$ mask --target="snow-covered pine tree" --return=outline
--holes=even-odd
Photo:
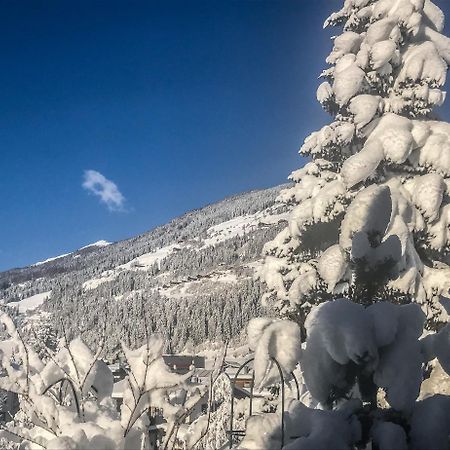
[[[289,176],[295,184],[281,193],[280,200],[295,205],[287,227],[264,249],[266,258],[260,274],[268,289],[263,301],[302,324],[312,305],[342,295],[365,305],[380,297],[397,303],[416,301],[422,305],[431,327],[445,319],[445,313],[437,300],[440,295],[447,295],[450,284],[449,252],[450,240],[450,124],[436,119],[433,109],[444,102],[446,92],[442,91],[450,58],[450,39],[443,35],[444,14],[431,0],[345,0],[343,8],[329,17],[323,26],[343,26],[342,34],[334,38],[334,46],[326,61],[331,66],[320,75],[325,79],[317,91],[317,99],[334,118],[333,122],[307,137],[299,153],[310,158],[310,162]]]

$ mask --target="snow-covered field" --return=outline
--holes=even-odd
[[[206,282],[211,286],[211,283],[236,283],[238,280],[238,276],[233,272],[229,270],[225,271],[217,272],[208,275],[197,280],[183,281],[178,284],[169,287],[157,288],[160,294],[166,297],[175,299],[178,298],[186,298],[195,296],[196,290]]]
[[[103,272],[102,277],[89,280],[85,282],[84,282],[82,286],[84,290],[89,290],[97,288],[97,287],[103,283],[107,282],[112,281],[116,278],[118,274],[114,271],[107,271]]]
[[[160,261],[166,257],[175,250],[178,246],[173,244],[168,246],[163,247],[152,252],[147,253],[133,259],[127,263],[124,264],[117,267],[117,270],[147,270],[154,264]]]
[[[51,291],[41,293],[37,294],[17,302],[12,302],[8,304],[11,306],[17,306],[20,313],[23,313],[35,310],[38,307],[46,300],[51,297]]]
[[[209,228],[207,231],[207,237],[204,241],[204,247],[214,245],[237,236],[242,236],[249,232],[253,231],[258,227],[283,221],[288,219],[289,213],[287,212],[279,214],[270,214],[270,210],[266,210],[254,214],[237,217]]]

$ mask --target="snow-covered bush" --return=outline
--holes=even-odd
[[[134,350],[122,347],[129,367],[122,405],[119,413],[112,397],[113,376],[109,368],[100,358],[103,346],[94,354],[79,338],[65,343],[54,353],[48,351],[48,362],[44,363],[31,346],[27,345],[9,317],[2,312],[0,320],[6,327],[10,336],[9,345],[10,351],[3,351],[1,360],[5,376],[0,377],[0,388],[17,393],[20,399],[21,409],[28,422],[28,426],[9,424],[1,427],[2,437],[15,438],[23,443],[21,448],[52,449],[109,449],[151,449],[148,431],[150,423],[148,413],[151,407],[162,409],[166,420],[165,436],[160,448],[170,448],[170,441],[176,439],[177,429],[189,408],[203,393],[197,391],[194,395],[186,384],[190,374],[182,376],[171,372],[162,358],[163,340],[155,335],[148,336],[144,345]],[[2,350],[9,347],[3,343]]]
[[[442,34],[445,14],[430,0],[345,0],[343,8],[328,18],[324,26],[343,26],[343,33],[334,38],[333,48],[326,61],[331,66],[322,73],[323,82],[316,91],[318,100],[333,116],[335,121],[307,137],[299,153],[310,158],[309,162],[290,176],[295,185],[281,192],[280,199],[294,206],[287,228],[265,246],[266,262],[259,275],[269,289],[263,301],[273,306],[286,317],[294,318],[302,325],[312,305],[339,296],[345,296],[359,303],[369,303],[377,298],[403,303],[415,301],[421,304],[431,328],[446,322],[446,315],[438,301],[440,295],[447,295],[450,284],[450,271],[446,260],[450,247],[450,124],[435,119],[431,110],[444,102],[445,94],[442,90],[450,60],[450,40]]]
[[[418,400],[427,364],[436,359],[448,375],[450,371],[450,323],[437,333],[423,334],[425,315],[418,304],[398,305],[387,302],[378,302],[366,307],[346,299],[337,299],[314,307],[306,322],[307,339],[299,355],[304,381],[312,397],[320,403],[320,408],[309,407],[300,401],[290,399],[284,413],[284,449],[315,450],[367,448],[389,449],[440,450],[448,449],[450,430],[448,415],[450,411],[450,397],[433,393]],[[282,436],[280,403],[276,413],[252,416],[248,419],[246,436],[238,447],[241,449],[268,449],[281,448]],[[290,349],[290,337],[281,331],[296,326],[293,322],[279,320],[275,338],[279,348]],[[259,371],[265,372],[264,365],[255,365],[255,378],[260,376]],[[450,304],[444,300],[444,307],[449,310]],[[266,362],[270,361],[270,354],[266,352]]]

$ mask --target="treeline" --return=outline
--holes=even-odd
[[[190,345],[195,346],[208,340],[227,342],[238,339],[242,330],[251,318],[262,314],[260,303],[260,284],[251,277],[242,279],[233,284],[217,283],[210,292],[205,292],[186,298],[170,298],[160,295],[158,291],[133,291],[119,300],[112,297],[99,297],[87,296],[82,293],[72,293],[66,298],[59,296],[52,301],[47,303],[46,308],[52,315],[52,321],[60,336],[64,331],[69,338],[81,335],[86,342],[93,346],[98,345],[100,335],[106,335],[106,355],[113,361],[120,353],[120,341],[125,342],[128,346],[135,347],[145,340],[146,329],[151,333],[158,333],[164,336],[167,344],[166,351],[171,352],[180,351]]]

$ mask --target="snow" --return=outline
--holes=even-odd
[[[151,266],[165,258],[179,247],[177,244],[170,244],[172,245],[165,246],[148,253],[146,253],[124,264],[117,267],[115,271],[126,270],[138,270],[143,271],[148,270]]]
[[[58,256],[48,258],[48,259],[34,263],[32,266],[37,266],[50,262],[54,261],[67,256],[71,255],[71,253],[65,253],[67,254],[62,254]]]
[[[432,369],[429,378],[426,378],[422,383],[420,392],[419,399],[424,399],[439,393],[450,397],[450,378],[444,370],[441,365],[438,361],[434,360],[431,365]]]
[[[439,33],[428,27],[424,27],[424,35],[428,38],[434,43],[439,54],[445,61],[448,64],[450,64],[450,39],[446,36]]]
[[[243,280],[245,276],[240,274],[238,278],[236,273],[231,270],[226,270],[224,271],[216,271],[209,273],[206,275],[201,275],[198,280],[193,280],[189,281],[183,280],[172,286],[168,287],[157,288],[158,292],[162,295],[168,298],[178,299],[185,298],[195,298],[197,290],[198,289],[205,285],[211,290],[215,289],[216,285],[229,284],[234,284],[241,280]]]
[[[101,284],[115,280],[120,273],[125,270],[145,271],[166,257],[178,248],[180,246],[173,244],[168,246],[162,247],[152,252],[147,253],[135,258],[124,264],[120,265],[113,269],[103,272],[101,277],[88,280],[83,283],[83,289],[88,290],[94,289],[101,285]]]
[[[79,250],[82,250],[87,248],[96,247],[104,247],[109,245],[112,243],[105,240],[100,240],[90,244],[89,244],[80,248]]]
[[[441,252],[450,244],[450,206],[447,201],[450,190],[450,124],[429,119],[434,106],[442,104],[446,94],[439,89],[445,81],[450,54],[450,39],[440,34],[443,26],[443,12],[428,0],[382,0],[372,3],[361,0],[347,0],[342,9],[327,20],[326,25],[344,24],[343,33],[334,39],[333,49],[328,59],[331,66],[321,74],[326,80],[318,87],[317,98],[326,110],[333,113],[335,121],[306,138],[299,153],[312,159],[304,168],[294,171],[290,177],[296,184],[281,194],[279,199],[293,205],[288,227],[264,247],[267,267],[260,270],[261,278],[270,290],[263,298],[285,312],[309,300],[315,289],[326,284],[330,292],[336,289],[346,292],[353,285],[352,270],[342,262],[357,261],[360,266],[385,268],[389,288],[415,297],[424,307],[429,317],[445,318],[445,314],[435,300],[437,294],[445,294],[450,286],[450,266],[440,263],[438,270],[415,249],[418,235],[424,248]],[[391,190],[391,206],[386,203],[371,207],[356,200],[366,187],[374,184],[383,185]],[[345,253],[337,262],[333,281],[325,259],[319,268],[322,252],[338,243]],[[368,220],[384,219],[386,229],[361,229],[361,223]],[[322,243],[310,238],[323,230],[331,235]],[[311,255],[311,262],[304,252],[318,252]]]
[[[258,272],[258,275],[260,279],[264,280],[268,289],[276,291],[279,296],[286,299],[287,294],[287,290],[284,285],[284,282],[282,274],[285,270],[287,265],[286,262],[279,258],[272,256],[266,256],[264,264]],[[268,253],[268,249],[266,246],[265,249]],[[282,234],[280,232],[279,236]]]
[[[84,290],[90,290],[95,289],[102,284],[116,279],[118,275],[119,274],[112,270],[110,271],[105,271],[100,278],[91,279],[84,282],[82,286]]]
[[[417,46],[411,46],[405,53],[403,57],[403,62],[402,69],[399,74],[396,81],[397,86],[409,80],[416,81],[427,80],[438,86],[442,86],[445,82],[446,78],[447,67],[446,63],[439,54],[434,43],[429,41]]]
[[[303,145],[300,150],[300,153],[311,154],[320,153],[323,149],[333,145],[333,144],[342,145],[349,144],[353,138],[355,133],[355,127],[352,123],[338,121],[323,127],[320,131],[314,132],[306,138]],[[290,179],[297,182],[300,181],[300,175],[311,175],[315,178],[321,175],[317,171],[320,166],[320,164],[317,158],[315,161],[307,164],[304,168],[294,172],[291,174]],[[322,160],[323,167],[320,168],[326,170],[327,161]]]
[[[254,358],[255,388],[260,389],[266,386],[270,386],[280,380],[280,374],[277,366],[271,358],[275,358],[279,363],[285,379],[289,379],[292,372],[300,360],[301,342],[300,330],[297,324],[291,321],[286,320],[252,319],[249,323],[248,327],[249,343],[250,348],[255,352]]]
[[[386,41],[390,36],[395,26],[395,22],[390,19],[386,18],[374,22],[368,27],[367,34],[365,38],[365,42],[372,47],[375,44],[382,41]]]
[[[433,325],[448,317],[449,310],[435,305],[440,294],[448,294],[450,273],[444,253],[450,245],[450,124],[429,120],[434,106],[442,104],[445,94],[439,89],[445,82],[450,53],[450,40],[440,34],[444,24],[443,12],[429,0],[346,0],[341,11],[330,16],[326,24],[343,23],[343,33],[334,39],[333,49],[326,61],[332,66],[322,74],[327,80],[317,89],[317,98],[336,120],[307,138],[300,152],[313,160],[290,176],[296,185],[282,192],[279,199],[295,205],[291,214],[270,211],[241,216],[209,228],[195,248],[213,246],[268,224],[288,220],[288,226],[264,247],[266,262],[258,271],[268,290],[264,299],[278,298],[275,311],[298,316],[312,309],[305,322],[307,337],[303,350],[297,323],[271,318],[252,319],[248,328],[249,347],[254,351],[255,386],[262,389],[280,381],[274,357],[287,377],[299,361],[309,393],[329,411],[310,408],[298,401],[290,401],[286,411],[249,417],[242,449],[268,449],[281,447],[280,417],[286,415],[286,449],[345,449],[362,446],[359,416],[372,419],[373,445],[381,450],[443,448],[448,447],[450,398],[433,394],[443,391],[441,380],[450,369],[450,325],[444,326],[439,333],[422,337],[426,311]],[[134,375],[121,388],[131,387],[123,396],[122,426],[142,412],[143,405],[133,405],[137,393],[150,390],[148,402],[166,407],[171,416],[181,411],[168,401],[168,390],[181,383],[161,362],[162,339],[153,335],[147,344],[136,350],[124,349]],[[115,278],[123,270],[147,270],[176,250],[177,246],[168,246],[146,253],[83,284],[88,290]],[[92,355],[78,339],[70,344],[82,373],[86,375]],[[162,291],[172,297],[193,295],[200,280],[182,280],[181,284]],[[378,389],[384,393],[387,408],[368,415],[361,402],[373,402]],[[234,271],[210,273],[212,282],[231,283],[237,281]],[[404,300],[398,293],[408,293],[417,303],[402,305],[375,301],[381,293],[396,302]],[[361,301],[364,306],[343,298],[311,306],[329,297],[324,290],[336,297],[340,291]],[[206,421],[203,417],[188,433],[195,442]],[[423,384],[423,363],[433,363],[432,378]],[[50,365],[40,373],[44,380],[62,373]],[[48,444],[48,448],[73,445],[66,436]],[[73,372],[67,353],[59,353],[69,372]],[[90,386],[101,371],[97,365],[89,379]],[[87,444],[94,433],[85,433],[83,445]],[[364,274],[371,288],[365,289]],[[422,383],[422,401],[417,401]],[[383,278],[378,286],[380,267]],[[106,448],[107,441],[98,440]]]
[[[341,171],[341,175],[345,183],[349,188],[354,186],[362,181],[364,181],[371,175],[372,175],[379,165],[383,158],[383,151],[381,146],[377,141],[372,143],[367,143],[362,150],[349,158],[344,163]]]
[[[415,152],[413,161],[423,167],[429,167],[434,169],[439,173],[445,176],[450,175],[450,124],[446,123],[432,122],[428,122],[429,130],[429,136],[424,143],[424,145]]]
[[[395,409],[401,411],[410,412],[413,408],[420,391],[420,387],[422,380],[422,357],[420,344],[417,339],[412,338],[401,330],[397,335],[393,345],[389,345],[386,349],[381,352],[380,360],[373,378],[376,385],[385,390],[388,403]],[[422,314],[424,320],[425,316],[417,305],[412,305],[418,307],[418,312]]]
[[[386,186],[371,185],[359,192],[349,207],[341,225],[340,244],[344,250],[352,247],[352,240],[355,234],[361,232],[366,234],[373,233],[378,237],[378,241],[381,242],[382,238],[385,234],[391,220],[392,208],[390,189]]]
[[[349,106],[349,110],[354,116],[354,121],[357,125],[357,129],[363,128],[365,126],[373,119],[378,110],[380,103],[380,97],[366,94],[355,96],[355,97],[351,99]]]
[[[317,96],[317,100],[322,104],[326,103],[333,95],[333,91],[329,83],[328,82],[324,82],[319,85],[316,95]]]
[[[345,365],[352,361],[356,364],[375,364],[378,359],[376,343],[371,331],[370,320],[366,315],[362,306],[344,299],[340,299],[332,302],[326,302],[314,308],[307,318],[305,325],[308,337],[306,343],[301,362],[303,368],[305,382],[314,398],[324,404],[329,403],[330,395],[334,387],[345,392],[349,387],[345,378]]]
[[[423,213],[424,217],[432,221],[436,220],[439,217],[440,209],[446,187],[442,177],[438,174],[431,173],[417,178],[415,182],[413,194],[413,201],[416,207]]]
[[[17,306],[19,310],[19,313],[23,313],[30,312],[34,310],[40,306],[45,300],[49,299],[51,295],[51,291],[40,293],[16,302],[11,302],[7,305],[13,306]]]
[[[341,299],[330,302],[326,302],[314,308],[307,318],[305,325],[307,332],[306,346],[302,354],[301,363],[306,384],[313,397],[326,406],[336,396],[343,395],[350,390],[354,382],[355,371],[351,367],[350,362],[359,366],[366,375],[371,374],[374,384],[386,391],[386,400],[394,409],[408,413],[412,411],[420,390],[422,379],[422,367],[423,357],[421,344],[419,338],[422,332],[425,316],[417,304],[411,304],[402,306],[382,302],[373,304],[366,309],[362,306],[345,299]]]
[[[337,104],[341,106],[347,104],[350,99],[361,90],[365,76],[365,72],[356,65],[354,55],[346,55],[350,57],[348,62],[345,57],[341,58],[335,68],[333,87]]]
[[[360,402],[348,402],[347,409],[343,409],[337,412],[332,412],[309,408],[297,400],[289,400],[285,414],[285,445],[282,449],[289,450],[346,450],[350,448],[361,438],[361,427],[358,421],[353,416],[354,411],[360,407]],[[239,450],[274,449],[281,447],[281,431],[279,414],[272,413],[261,415],[254,415],[248,419],[246,434],[243,440],[238,447]]]
[[[445,19],[443,11],[435,4],[430,0],[425,0],[423,12],[427,18],[438,32],[442,32],[444,28]]]
[[[102,349],[95,354],[78,338],[62,345],[48,362],[44,364],[34,350],[22,340],[11,319],[3,313],[0,320],[5,325],[10,336],[16,351],[14,358],[23,364],[11,364],[9,351],[2,352],[1,357],[4,376],[0,377],[0,388],[18,393],[21,397],[21,407],[27,426],[22,426],[21,422],[11,423],[0,431],[1,436],[8,436],[8,430],[21,436],[24,441],[21,447],[34,448],[37,441],[45,449],[81,448],[98,449],[149,449],[148,445],[141,445],[145,440],[149,424],[146,412],[151,406],[163,409],[164,416],[170,426],[175,423],[174,418],[184,413],[182,403],[171,403],[173,398],[185,396],[191,403],[196,401],[196,392],[185,387],[186,377],[171,372],[165,364],[161,352],[164,341],[153,334],[143,346],[133,351],[124,346],[124,351],[127,356],[131,372],[124,382],[122,414],[118,413],[113,395],[113,376],[108,366],[98,359]],[[10,345],[0,346],[8,349]]]
[[[314,266],[310,264],[304,263],[299,266],[298,275],[294,280],[289,290],[288,298],[294,305],[295,303],[299,304],[304,295],[311,291],[311,290],[317,286],[318,280],[317,272]]]
[[[269,208],[251,215],[240,216],[211,227],[207,230],[205,239],[199,240],[200,246],[189,243],[177,244],[172,244],[141,255],[123,264],[102,273],[100,277],[95,278],[88,280],[83,283],[83,289],[88,290],[96,289],[101,284],[115,280],[122,271],[146,271],[154,265],[158,263],[171,254],[181,248],[188,248],[192,246],[196,250],[216,245],[234,237],[242,236],[249,232],[253,231],[257,228],[287,220],[289,212],[279,213],[275,209]],[[161,292],[169,297],[178,298],[191,295],[188,292],[203,281],[199,281],[183,282],[181,286],[177,286],[167,289],[162,289]],[[219,271],[208,276],[212,282],[231,283],[236,281],[236,276],[230,272]],[[99,241],[96,246],[103,246],[107,245],[106,241]]]
[[[318,271],[322,279],[327,283],[329,292],[333,292],[336,285],[341,279],[345,273],[347,268],[344,251],[337,243],[336,245],[329,247],[320,257],[318,265]]]
[[[289,213],[284,213],[274,214],[271,209],[259,212],[254,214],[236,217],[230,220],[211,227],[207,231],[207,236],[203,241],[203,247],[212,246],[232,238],[245,235],[245,234],[254,230],[260,226],[264,226],[266,224],[273,224],[285,220],[289,217]]]
[[[374,141],[382,145],[385,158],[392,162],[400,164],[406,161],[406,160],[413,150],[414,142],[412,134],[413,122],[404,117],[391,113],[383,116],[369,137],[367,141],[368,144]]]
[[[58,256],[52,257],[49,258],[32,264],[32,266],[37,266],[50,262],[69,256],[76,252],[70,252],[68,253],[62,254]],[[81,250],[93,247],[104,247],[110,245],[111,243],[104,240],[100,240],[98,241],[88,245],[84,246],[76,251]],[[79,257],[79,255],[75,255],[74,257]]]
[[[356,53],[358,50],[362,39],[359,34],[351,31],[347,31],[342,34],[334,39],[334,43],[333,50],[326,60],[327,63],[332,64],[336,62],[343,56],[349,53]]]
[[[7,340],[0,341],[0,354],[5,357],[9,359],[12,355],[16,346],[15,342],[11,339],[7,339]]]
[[[313,160],[290,175],[295,185],[280,194],[280,199],[293,206],[287,227],[264,246],[265,262],[258,272],[267,289],[262,301],[283,317],[296,317],[306,328],[307,337],[300,364],[309,393],[329,411],[308,410],[304,405],[290,405],[285,415],[288,430],[284,449],[306,449],[353,448],[359,439],[342,424],[334,429],[341,404],[353,411],[347,419],[357,422],[356,411],[363,425],[370,416],[372,440],[357,443],[361,448],[402,449],[447,448],[450,428],[445,419],[450,414],[450,398],[434,395],[448,390],[445,372],[450,372],[449,344],[450,340],[449,307],[437,301],[450,293],[450,268],[447,255],[450,244],[450,124],[430,119],[439,115],[433,110],[445,100],[444,86],[450,61],[450,39],[440,33],[444,28],[444,14],[429,0],[345,0],[342,9],[328,18],[324,24],[342,27],[342,34],[334,38],[333,48],[326,62],[331,65],[320,74],[325,81],[317,89],[317,99],[335,120],[306,138],[299,153]],[[283,325],[269,334],[269,329],[278,323],[272,319],[259,319],[249,331],[250,346],[255,349],[261,346],[257,369],[259,380],[268,370],[271,352],[283,344]],[[275,415],[250,417],[242,448],[278,448],[280,444],[280,409]],[[345,402],[348,397],[360,398],[377,409],[367,415],[355,402]],[[432,377],[423,383],[424,367],[428,363],[433,365]],[[421,338],[426,319],[427,328],[442,330]],[[360,304],[336,297],[341,292]],[[376,406],[377,395],[384,409]],[[411,304],[399,305],[410,298]],[[335,300],[319,304],[330,297]]]
[[[371,47],[370,56],[371,61],[373,69],[379,69],[389,62],[394,55],[397,48],[396,43],[391,40],[383,40],[385,41],[380,41],[376,43]]]

